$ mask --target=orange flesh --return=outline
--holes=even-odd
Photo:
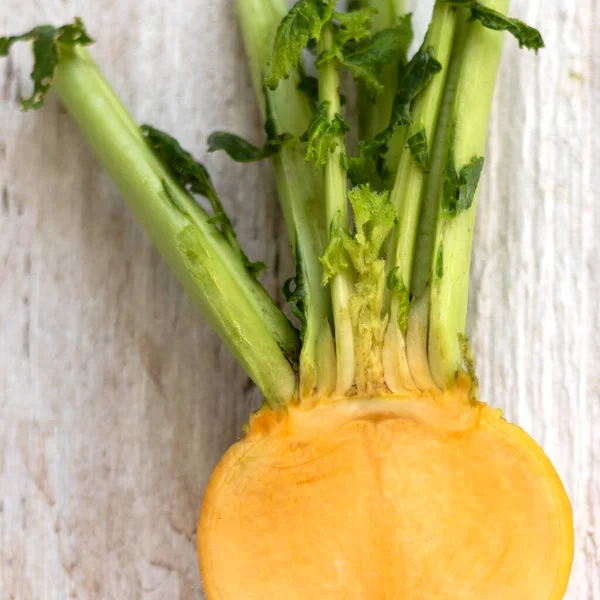
[[[230,449],[214,473],[205,496],[198,531],[198,547],[205,592],[209,600],[302,599],[439,600],[560,600],[565,593],[573,555],[572,511],[561,482],[545,454],[526,433],[483,404],[471,405],[464,397],[447,395],[436,397],[326,401],[311,408],[292,407],[279,416],[266,409],[253,418],[245,438]]]

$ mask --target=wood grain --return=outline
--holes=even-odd
[[[204,488],[217,459],[236,438],[247,415],[260,402],[257,393],[182,292],[53,96],[40,113],[21,115],[15,101],[29,86],[30,55],[23,47],[0,65],[0,480],[0,598],[20,600],[203,599],[195,559],[195,523]],[[600,600],[600,314],[599,310],[600,189],[600,3],[596,0],[531,2],[514,0],[511,12],[541,27],[548,47],[537,58],[507,39],[493,115],[474,257],[470,324],[485,399],[502,408],[544,446],[566,483],[576,514],[578,547],[568,600]],[[18,32],[42,21],[60,23],[80,14],[99,41],[91,52],[136,119],[171,131],[210,166],[250,256],[270,264],[266,285],[274,294],[290,267],[269,164],[236,166],[219,156],[205,157],[206,135],[220,126],[260,141],[261,131],[231,0],[31,0],[4,0],[0,8],[0,32]],[[416,13],[421,24],[429,9],[420,5]]]

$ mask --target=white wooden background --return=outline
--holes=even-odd
[[[236,438],[246,417],[259,401],[257,393],[188,300],[81,139],[73,123],[52,95],[40,113],[21,115],[15,99],[29,90],[30,53],[23,47],[0,70],[0,600],[203,599],[196,565],[195,523],[203,491],[217,459]],[[512,13],[540,26],[548,46],[537,58],[507,39],[495,104],[479,220],[473,275],[471,329],[485,398],[525,428],[544,446],[565,481],[574,507],[577,531],[576,557],[568,599],[600,600],[600,267],[600,112],[600,2],[596,0],[513,0]],[[98,41],[91,52],[136,118],[170,131],[203,158],[207,133],[222,126],[259,141],[261,130],[231,0],[1,0],[0,32],[16,33],[42,21],[60,23],[80,14]],[[272,265],[265,279],[269,290],[290,273],[270,165],[235,166],[219,155],[206,158],[250,256]],[[421,23],[430,3],[417,9]]]

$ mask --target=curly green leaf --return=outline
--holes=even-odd
[[[371,7],[360,9],[343,13],[335,12],[333,17],[339,22],[340,26],[337,32],[336,40],[339,44],[343,45],[352,40],[358,41],[370,35],[371,31],[371,18],[377,11]]]
[[[413,37],[411,16],[407,15],[401,19],[400,23],[395,27],[382,30],[357,41],[351,40],[344,44],[338,44],[329,51],[322,54],[317,60],[317,67],[328,60],[338,60],[341,65],[350,70],[356,79],[364,81],[369,91],[374,95],[382,91],[383,87],[380,78],[383,68],[388,65],[404,60]]]
[[[443,214],[449,218],[454,218],[472,206],[480,179],[484,164],[484,157],[473,157],[470,162],[457,171],[454,162],[454,155],[451,144],[444,173],[444,177],[442,203]]]
[[[363,141],[359,141],[358,146],[358,154],[354,158],[347,155],[343,155],[343,163],[349,178],[353,186],[370,184],[373,189],[377,191],[384,191],[387,184],[387,170],[385,164],[384,157],[388,149],[388,143],[392,136],[377,136],[373,141],[369,142]]]
[[[225,151],[233,161],[244,163],[260,161],[261,160],[272,157],[279,153],[283,144],[294,136],[287,134],[279,135],[272,139],[267,139],[264,145],[259,148],[240,137],[234,134],[223,132],[213,132],[208,139],[208,152]]]
[[[242,163],[255,162],[272,157],[279,153],[284,143],[294,138],[291,134],[286,133],[278,134],[275,119],[273,112],[270,95],[266,89],[264,89],[264,94],[266,113],[265,128],[266,140],[262,147],[257,147],[239,136],[230,133],[222,132],[215,132],[210,135],[208,139],[208,152],[225,151],[232,160]]]
[[[349,268],[350,263],[347,251],[345,245],[346,239],[349,233],[338,227],[332,227],[330,231],[329,241],[324,254],[320,259],[323,269],[323,285],[327,285],[334,276],[344,270]]]
[[[57,28],[49,25],[38,26],[21,35],[0,38],[0,57],[7,56],[13,44],[20,41],[33,41],[34,66],[31,74],[31,78],[34,84],[34,89],[30,98],[21,98],[21,106],[23,111],[39,109],[43,106],[46,95],[54,83],[56,70],[60,62],[62,52],[76,45],[86,46],[95,42],[88,34],[83,23],[80,18],[75,18],[74,23]]]
[[[396,127],[409,125],[412,121],[410,114],[410,108],[413,101],[428,85],[433,77],[442,70],[442,66],[437,60],[434,55],[431,46],[426,48],[421,48],[401,71],[397,92],[393,103],[391,120],[388,129],[394,130]]]
[[[302,51],[312,41],[317,41],[320,37],[323,26],[332,19],[336,2],[335,0],[299,0],[292,8],[284,18],[278,28],[276,35],[272,54],[265,80],[267,87],[271,89],[276,89],[280,80],[288,78],[292,72],[300,64]]]
[[[536,29],[515,18],[508,17],[497,11],[487,7],[474,0],[449,0],[449,3],[456,6],[469,7],[471,11],[470,21],[478,21],[485,27],[492,30],[501,31],[506,31],[515,37],[519,44],[520,49],[524,47],[537,53],[539,49],[544,48],[545,46],[541,33]]]
[[[330,154],[338,147],[340,137],[346,134],[350,129],[348,125],[338,112],[330,121],[328,114],[331,103],[326,101],[319,106],[309,127],[300,139],[307,144],[305,159],[314,163],[318,169],[324,166]]]

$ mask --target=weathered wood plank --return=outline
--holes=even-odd
[[[260,398],[186,298],[53,96],[41,113],[20,115],[15,100],[28,86],[29,53],[21,48],[13,59],[0,63],[0,477],[0,597],[20,599],[202,599],[195,560],[195,522],[204,487],[216,461],[241,430],[241,424]],[[492,123],[474,259],[471,331],[480,366],[483,396],[531,432],[542,443],[565,480],[573,501],[577,524],[577,557],[568,599],[600,600],[600,345],[598,341],[600,277],[595,258],[600,252],[599,159],[600,101],[599,6],[597,1],[532,3],[514,0],[512,12],[541,26],[548,46],[538,57],[518,50],[513,40],[507,40]],[[223,126],[258,140],[261,134],[231,0],[172,1],[5,0],[0,7],[0,31],[18,31],[44,20],[62,22],[79,13],[99,40],[92,53],[136,119],[170,130],[202,158],[208,132]],[[206,159],[236,219],[240,235],[251,256],[273,265],[266,280],[272,292],[287,272],[285,244],[269,165],[235,166],[217,155]]]

